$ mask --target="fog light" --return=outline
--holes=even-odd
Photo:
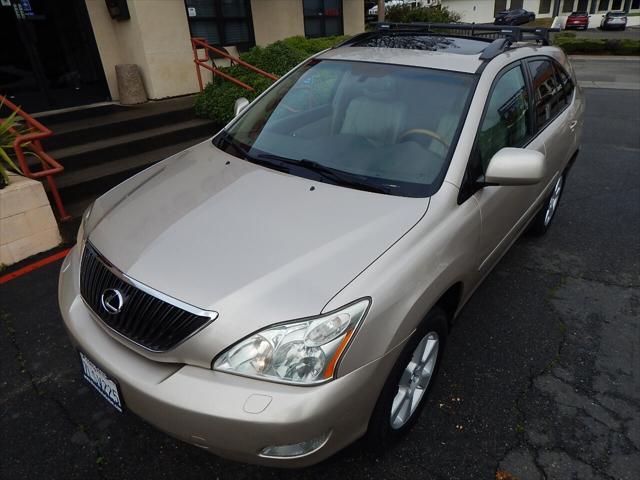
[[[259,455],[263,457],[295,457],[308,454],[321,448],[326,443],[330,436],[331,432],[330,431],[315,438],[298,443],[286,445],[272,446],[265,447],[260,453]]]

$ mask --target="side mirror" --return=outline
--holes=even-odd
[[[236,99],[234,106],[234,116],[236,116],[240,114],[249,104],[249,100],[244,97],[243,97]]]
[[[516,148],[503,148],[496,153],[490,160],[485,175],[485,183],[501,185],[530,185],[538,183],[544,178],[545,172],[545,155],[535,150]]]

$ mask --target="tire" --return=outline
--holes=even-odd
[[[550,226],[555,216],[566,182],[566,169],[556,181],[552,190],[545,200],[543,206],[531,222],[528,233],[534,236],[541,236],[545,234]]]
[[[365,440],[371,450],[380,453],[397,442],[417,421],[426,403],[426,399],[433,385],[439,369],[445,346],[448,330],[448,318],[444,310],[439,307],[434,307],[425,318],[406,344],[393,367],[382,390],[370,419],[368,429]],[[424,375],[416,375],[420,364],[411,369],[407,368],[417,357],[421,357],[420,353],[425,354],[430,345],[433,355],[428,355],[421,372]],[[400,382],[413,386],[414,395],[395,398],[401,393]],[[400,412],[404,411],[407,415],[398,414],[392,418],[392,407],[404,404],[398,403],[400,398],[406,399],[411,398],[412,402],[405,401],[404,408],[395,408]],[[432,370],[427,378],[427,370]],[[413,375],[408,374],[412,369]]]

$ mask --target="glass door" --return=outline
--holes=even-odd
[[[0,40],[3,46],[0,56],[0,94],[6,95],[29,112],[61,108],[109,100],[110,98],[85,5],[82,0],[60,0],[53,2],[46,0],[4,0],[0,5]]]

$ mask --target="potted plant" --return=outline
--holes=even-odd
[[[13,159],[13,144],[17,136],[28,132],[29,128],[25,128],[17,115],[17,111],[13,111],[8,117],[4,119],[0,118],[0,190],[10,183],[10,178],[8,174],[9,170],[22,175],[22,172]],[[5,97],[0,98],[0,112],[4,104]],[[24,152],[31,155],[38,156],[33,152]],[[27,142],[22,146],[28,146],[29,142]]]

